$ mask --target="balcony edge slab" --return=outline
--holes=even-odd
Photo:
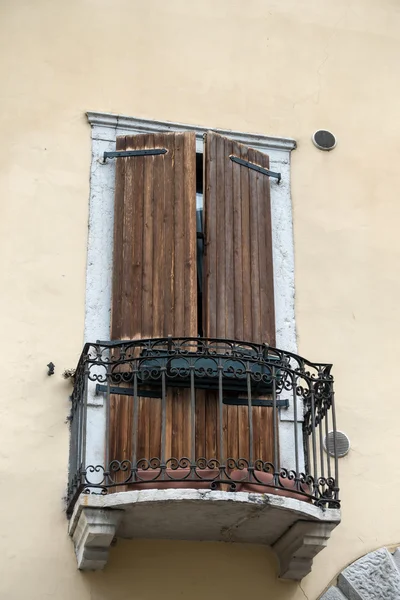
[[[264,543],[270,546],[277,556],[280,565],[279,576],[284,579],[299,580],[310,572],[313,558],[325,547],[331,532],[340,522],[340,509],[323,509],[296,499],[269,494],[185,489],[174,489],[162,490],[153,490],[125,491],[105,495],[81,494],[75,506],[69,525],[69,533],[74,543],[79,570],[96,570],[103,569],[107,562],[110,545],[129,510],[135,509],[153,511],[164,510],[171,506],[190,513],[194,508],[197,514],[201,506],[208,509],[217,510],[220,515],[232,514],[232,520],[220,528],[218,536],[204,539],[214,539],[215,541]],[[260,528],[267,514],[282,515],[282,530],[276,539],[266,541],[243,539],[243,529],[256,519]],[[183,539],[178,535],[171,539]],[[121,537],[131,537],[122,533]],[[151,515],[148,522],[152,522]]]

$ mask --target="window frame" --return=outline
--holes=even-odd
[[[196,135],[196,153],[203,153],[203,136],[209,129],[270,155],[270,170],[282,173],[281,183],[271,177],[271,206],[274,278],[276,341],[277,347],[292,352],[297,352],[294,298],[295,293],[293,223],[290,179],[291,173],[291,151],[296,148],[296,142],[290,138],[278,137],[176,123],[143,119],[100,112],[88,111],[87,116],[92,131],[88,237],[87,256],[84,337],[85,342],[110,339],[110,330],[114,204],[115,159],[103,161],[104,151],[115,151],[116,136],[165,131],[194,131]],[[88,392],[88,406],[93,409],[89,417],[89,434],[93,440],[93,454],[100,456],[102,451],[101,435],[104,416],[102,396],[96,396],[93,389]],[[291,398],[289,398],[289,408],[280,411],[279,433],[281,461],[293,451],[287,441],[293,438],[293,410]]]

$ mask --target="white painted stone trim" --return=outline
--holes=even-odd
[[[154,133],[164,131],[192,131],[196,133],[196,139],[202,139],[206,132],[211,130],[224,135],[231,137],[240,142],[261,150],[266,148],[280,150],[288,152],[296,148],[296,141],[290,138],[266,136],[262,134],[248,133],[211,127],[197,126],[166,121],[158,121],[100,112],[88,111],[87,118],[93,129],[93,137],[110,141],[115,141],[116,135],[125,135],[129,133]]]
[[[85,325],[84,332],[85,341],[108,340],[110,327],[113,237],[115,160],[102,161],[104,152],[115,150],[115,141],[117,136],[137,133],[167,131],[194,131],[196,135],[196,152],[203,152],[203,135],[210,129],[269,154],[271,170],[282,172],[281,184],[271,178],[271,200],[276,328],[276,342],[278,347],[293,352],[297,351],[295,316],[294,251],[290,175],[290,155],[297,143],[292,139],[162,121],[156,121],[108,113],[89,111],[87,117],[92,129],[92,153],[86,283]],[[105,414],[102,397],[94,395],[95,385],[90,383],[88,393],[88,424],[87,439],[92,441],[87,453],[88,464],[96,464],[103,459],[103,443],[105,428]],[[280,450],[281,464],[288,468],[294,468],[294,429],[292,397],[290,395],[288,409],[280,411]],[[300,440],[302,407],[299,400],[298,409],[298,431]]]

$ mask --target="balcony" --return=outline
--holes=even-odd
[[[333,385],[330,365],[312,363],[294,354],[263,345],[219,339],[169,338],[86,344],[76,370],[71,411],[70,461],[67,511],[79,569],[100,569],[106,564],[110,545],[114,538],[138,538],[208,540],[264,544],[271,546],[278,557],[281,578],[299,580],[310,571],[313,558],[326,544],[332,530],[340,521],[337,457],[324,452],[324,440],[328,432],[336,430]]]

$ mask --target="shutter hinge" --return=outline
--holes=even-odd
[[[167,153],[167,149],[163,148],[157,148],[153,149],[134,150],[124,151],[104,152],[103,157],[104,163],[108,159],[114,158],[129,157],[159,155]]]
[[[262,167],[256,164],[239,158],[231,154],[230,157],[231,161],[246,167],[252,170],[254,170],[260,173],[277,179],[279,184],[281,180],[281,173],[273,172]]]

